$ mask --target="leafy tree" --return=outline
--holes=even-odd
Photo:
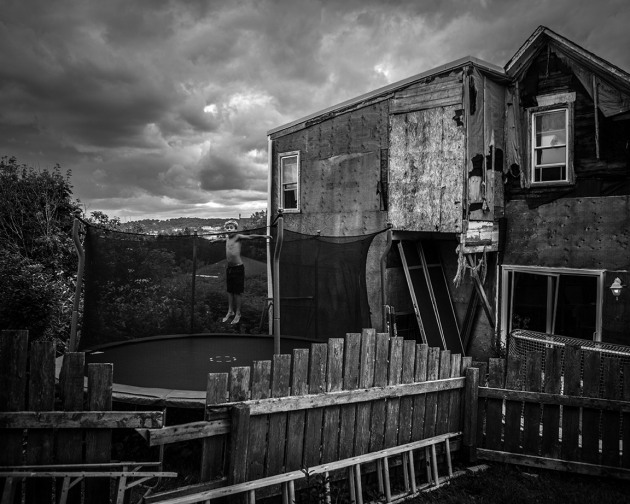
[[[79,202],[72,199],[72,187],[70,183],[70,172],[62,173],[58,164],[51,170],[38,170],[17,162],[16,158],[1,157],[0,162],[0,277],[4,292],[0,299],[0,329],[28,329],[33,338],[45,337],[60,340],[68,339],[72,308],[72,299],[76,277],[77,259],[72,238],[73,215],[80,212]]]

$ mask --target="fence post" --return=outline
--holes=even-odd
[[[477,458],[477,442],[478,400],[479,374],[479,368],[469,367],[466,371],[466,377],[464,397],[463,441],[462,441],[464,457],[469,462],[474,462]]]

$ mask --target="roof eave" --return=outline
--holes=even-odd
[[[308,115],[296,120],[269,130],[266,135],[270,136],[283,130],[288,129],[329,113],[351,107],[365,101],[377,99],[399,89],[403,88],[423,79],[472,64],[480,68],[481,70],[502,80],[509,78],[502,67],[493,64],[471,56],[467,56],[445,64],[377,89]]]

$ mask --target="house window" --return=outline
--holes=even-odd
[[[502,333],[504,337],[515,329],[522,329],[597,341],[601,340],[603,282],[605,272],[597,270],[558,269],[520,266],[504,266],[502,284]]]
[[[574,96],[570,94],[562,94],[562,95],[539,97],[539,103],[546,104],[529,110],[530,122],[530,135],[531,181],[533,185],[573,183],[572,150],[572,116]],[[555,103],[559,101],[564,101],[564,103]]]
[[[280,177],[280,207],[285,211],[299,211],[299,152],[295,152],[283,153],[279,155]]]

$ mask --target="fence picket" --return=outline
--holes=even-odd
[[[438,393],[438,406],[436,424],[436,435],[448,433],[448,419],[451,391],[442,391]],[[446,379],[451,377],[451,354],[450,350],[442,350],[440,353],[439,379]]]
[[[623,448],[621,464],[623,468],[630,468],[630,413],[624,413],[622,418],[623,434],[622,432]],[[622,400],[626,401],[630,401],[630,364],[624,364],[623,369]]]
[[[411,435],[413,407],[413,397],[403,397],[400,401],[400,414],[398,438],[398,444],[405,444],[411,442]],[[414,369],[416,348],[416,344],[415,340],[405,340],[403,343],[403,356],[401,380],[403,384],[414,382]]]
[[[374,374],[374,381],[373,385],[376,387],[383,387],[387,385],[388,375],[388,363],[389,335],[386,333],[377,333],[376,340]],[[370,451],[377,451],[382,449],[384,444],[384,427],[386,416],[386,399],[372,402],[370,437]]]
[[[436,426],[438,406],[438,395],[437,391],[432,393],[426,394],[425,418],[424,429],[424,438],[432,437],[436,435]],[[431,381],[439,379],[440,356],[440,349],[436,347],[429,347],[427,361],[427,381]]]
[[[614,467],[618,467],[620,462],[619,444],[620,422],[620,416],[619,412],[611,411],[602,411],[602,465]],[[619,391],[620,367],[620,361],[616,358],[604,359],[603,366],[603,390],[605,399],[618,400],[620,397]]]
[[[541,447],[541,453],[543,457],[556,458],[560,456],[560,444],[559,440],[560,420],[560,405],[544,405],[543,410],[543,429]],[[551,394],[561,394],[562,358],[562,349],[557,346],[552,346],[546,349],[545,360],[545,371],[544,392]]]
[[[258,415],[250,418],[249,431],[249,447],[248,456],[249,460],[248,469],[248,479],[255,479],[263,477],[264,471],[267,448],[268,444],[266,443],[269,420],[268,415]],[[270,392],[271,370],[271,361],[254,361],[252,371],[251,397],[253,400],[269,398]]]
[[[322,430],[323,408],[316,408],[307,411],[306,420],[306,429],[304,451],[304,467],[308,468],[319,464],[322,439]],[[326,389],[326,370],[328,346],[324,343],[312,344],[310,356],[309,371],[309,393],[323,393]]]
[[[64,411],[79,411],[83,410],[84,388],[84,380],[85,354],[81,352],[69,352],[64,355],[60,375],[60,382],[61,398]],[[57,436],[57,462],[61,464],[77,464],[82,462],[83,431],[79,430],[59,429]],[[80,486],[75,486],[68,492],[67,503],[72,504],[80,502]],[[57,494],[59,494],[63,482],[59,481]]]
[[[601,411],[590,408],[583,408],[582,413],[582,438],[581,461],[595,464],[599,463],[600,457],[600,425]],[[599,397],[600,393],[599,389],[600,381],[600,368],[601,356],[600,352],[594,351],[585,351],[583,354],[583,395],[587,397]]]
[[[383,443],[383,448],[389,448],[395,446],[397,441],[400,407],[400,398],[390,398],[386,404],[386,412],[385,429]],[[404,341],[402,337],[394,337],[390,339],[389,363],[388,370],[388,379],[387,384],[391,386],[400,384],[402,378],[403,356],[403,343]]]
[[[358,388],[359,382],[359,369],[360,359],[361,337],[361,333],[350,333],[345,336],[344,352],[343,390],[354,390]],[[353,456],[356,415],[357,409],[357,405],[342,405],[340,414],[339,451],[338,455],[340,459],[348,458]]]
[[[563,407],[562,418],[562,440],[561,455],[564,460],[574,461],[579,459],[578,444],[580,412],[578,407]],[[580,347],[566,346],[564,349],[564,394],[577,396],[580,395]]]
[[[461,396],[464,390],[451,390],[449,393],[450,396],[449,401],[446,432],[460,431],[460,419],[461,415],[460,412]],[[450,369],[451,367],[450,378],[456,378],[462,376],[462,358],[461,354],[451,354],[451,358]]]
[[[302,466],[304,443],[304,427],[306,414],[304,410],[289,412],[287,423],[287,441],[286,470],[289,471],[298,469]],[[309,353],[309,349],[294,349],[292,362],[291,395],[295,396],[308,394],[308,373]]]
[[[218,437],[212,437],[204,439],[202,445],[202,456],[200,472],[200,478],[202,482],[216,479],[224,475],[224,465],[225,435]],[[228,377],[228,373],[209,373],[207,378],[206,407],[210,407],[214,405],[223,403],[227,401]],[[206,419],[208,419],[208,412],[206,412]]]
[[[287,413],[282,412],[269,415],[269,423],[268,446],[266,477],[280,474],[284,468],[285,448],[285,444],[287,424]],[[274,355],[273,358],[271,388],[271,393],[272,397],[283,397],[289,395],[290,385],[291,355]]]
[[[540,450],[540,428],[542,413],[542,408],[541,404],[533,403],[525,403],[523,410],[524,417],[523,428],[523,451],[525,454],[538,455]],[[527,352],[525,383],[525,390],[536,392],[540,392],[542,387],[542,352]]]
[[[503,402],[499,399],[488,399],[486,409],[486,448],[493,450],[501,450],[502,438],[502,410]],[[488,386],[492,388],[504,388],[505,359],[491,358],[489,362]]]
[[[413,398],[413,412],[411,430],[411,440],[414,441],[422,440],[424,433],[426,402],[426,395],[418,395]],[[425,382],[427,379],[427,370],[428,348],[428,344],[415,344],[415,367],[414,382]]]
[[[54,390],[55,380],[55,361],[53,341],[38,341],[31,343],[30,349],[28,411],[53,411],[55,402]],[[30,465],[47,464],[53,463],[54,434],[52,429],[29,429],[27,433],[26,464]],[[35,503],[49,501],[52,490],[53,479],[42,478],[37,481],[33,479],[27,480],[25,488],[27,503]]]
[[[112,407],[112,399],[111,394],[113,382],[113,364],[88,364],[88,409],[94,411],[110,411]],[[87,463],[106,463],[111,461],[111,429],[87,429],[86,434],[86,454],[85,458]],[[85,488],[86,500],[89,504],[109,503],[110,478],[92,478],[86,482]]]
[[[521,420],[523,409],[523,403],[519,401],[506,400],[505,405],[504,447],[504,451],[512,453],[519,453],[521,450]],[[523,390],[523,374],[522,370],[523,360],[513,355],[508,355],[505,385],[505,388],[511,390]]]
[[[326,463],[334,460],[338,457],[339,443],[340,406],[326,407],[324,413],[324,417],[322,447],[322,463]],[[327,392],[343,390],[343,368],[344,340],[340,338],[330,338],[328,344],[327,375]]]
[[[375,355],[376,349],[376,333],[374,329],[367,329],[362,332],[360,356],[359,383],[359,388],[369,388],[373,386],[374,382]],[[354,443],[354,455],[360,455],[367,453],[369,449],[370,433],[370,423],[372,406],[369,402],[357,404],[356,423],[356,431]]]

